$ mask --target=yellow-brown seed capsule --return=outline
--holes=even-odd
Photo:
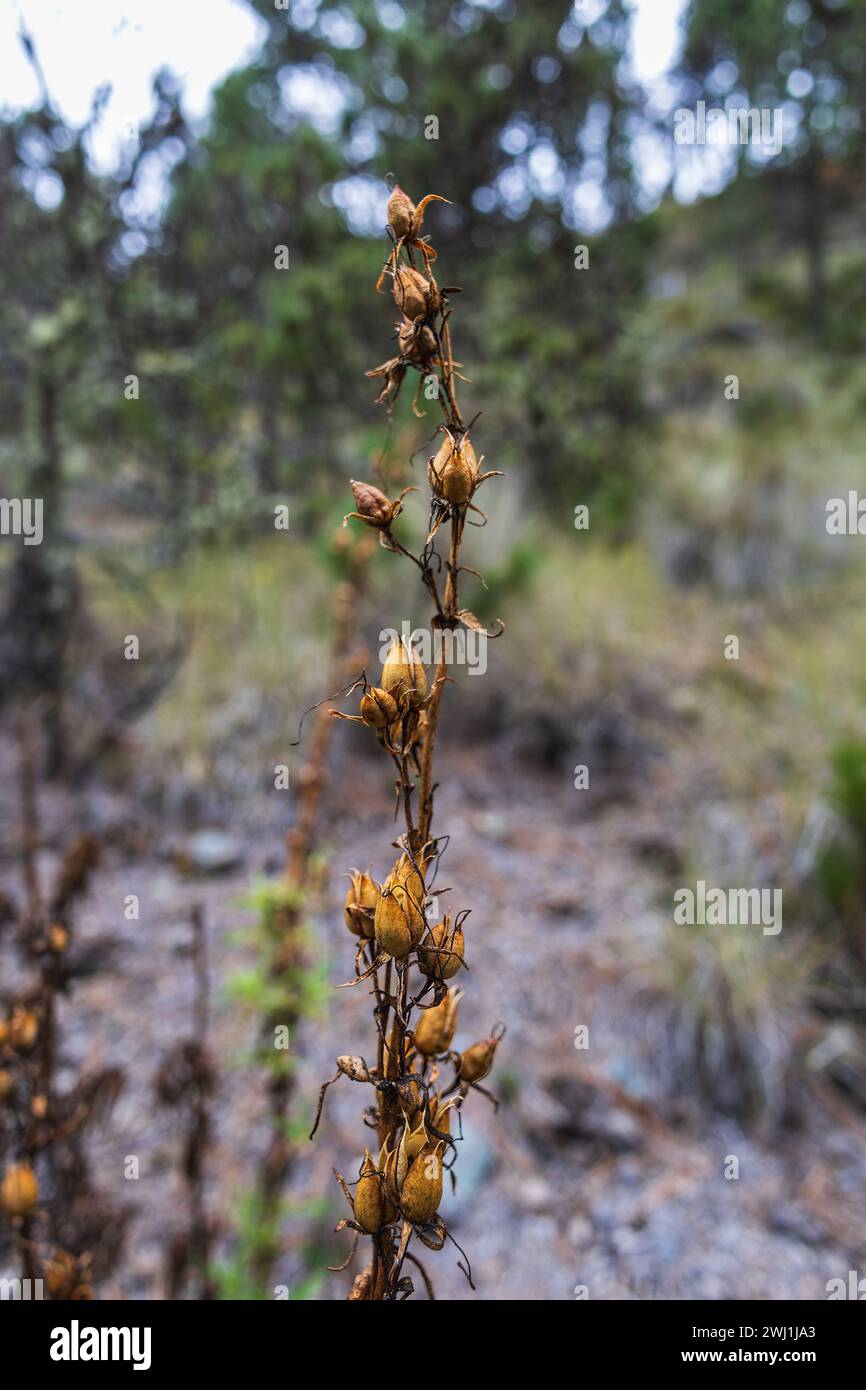
[[[9,1026],[9,1043],[15,1050],[26,1051],[33,1047],[38,1036],[39,1026],[37,1014],[18,1005],[14,1010]]]
[[[427,689],[426,671],[409,643],[401,637],[391,642],[382,670],[381,679],[381,688],[392,695],[398,705],[407,705],[411,708],[418,708],[425,698]]]
[[[431,930],[418,949],[418,963],[421,970],[427,976],[440,981],[453,977],[460,968],[464,958],[465,941],[462,929],[458,926],[452,926],[450,913],[445,919]]]
[[[475,1044],[462,1053],[458,1069],[458,1074],[460,1081],[474,1083],[483,1080],[491,1069],[500,1037],[491,1037]]]
[[[414,1224],[425,1224],[433,1219],[442,1200],[443,1188],[443,1167],[441,1154],[442,1140],[424,1146],[410,1166],[401,1190],[400,1203],[404,1217]]]
[[[394,697],[387,691],[378,687],[370,687],[361,698],[359,709],[360,716],[367,725],[375,729],[385,728],[396,720],[398,715],[398,709]]]
[[[414,1031],[414,1041],[416,1049],[427,1057],[447,1052],[453,1039],[457,1021],[457,1007],[462,992],[452,987],[440,1004],[420,1012]]]
[[[416,209],[415,205],[409,197],[399,186],[395,184],[388,201],[387,208],[387,222],[396,240],[409,236],[412,230]]]
[[[12,1093],[14,1089],[14,1079],[12,1073],[6,1068],[0,1070],[0,1102],[5,1101]]]
[[[378,898],[374,922],[375,938],[381,949],[393,957],[401,958],[417,945],[425,929],[424,906],[426,890],[420,867],[416,869],[407,855],[403,853],[383,885]]]
[[[392,501],[379,489],[371,484],[351,479],[351,485],[357,508],[356,512],[348,514],[364,522],[368,526],[380,530],[387,529],[403,509],[402,499],[406,492],[401,493],[400,497]]]
[[[433,307],[433,298],[430,283],[420,272],[406,266],[399,268],[394,278],[393,294],[398,307],[407,319],[411,321],[427,316]]]
[[[31,1101],[31,1111],[35,1119],[43,1119],[47,1113],[48,1106],[47,1097],[43,1094],[36,1094]]]
[[[354,935],[372,939],[374,934],[374,914],[378,896],[376,885],[368,873],[362,873],[353,868],[350,872],[350,884],[345,901],[344,912],[346,926]]]
[[[61,954],[67,949],[69,940],[68,932],[62,924],[55,923],[50,926],[48,936],[49,946],[52,952],[56,954]]]
[[[354,1196],[354,1217],[357,1224],[368,1234],[375,1234],[380,1230],[383,1223],[383,1177],[379,1172],[368,1150],[365,1150],[365,1156],[361,1166]]]
[[[45,1263],[44,1268],[45,1283],[51,1297],[55,1299],[69,1299],[78,1285],[79,1277],[78,1262],[74,1256],[59,1247]],[[80,1298],[82,1294],[76,1293],[76,1297]]]
[[[471,441],[465,436],[457,442],[447,431],[437,453],[428,464],[428,480],[432,490],[440,499],[453,505],[465,505],[471,499],[479,478],[479,466]]]
[[[0,1203],[9,1217],[22,1217],[27,1215],[37,1203],[39,1195],[38,1182],[31,1166],[26,1163],[14,1164],[7,1169],[0,1191]]]

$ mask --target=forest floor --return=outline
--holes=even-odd
[[[669,832],[660,823],[658,785],[634,786],[627,798],[605,798],[574,790],[570,778],[530,770],[490,744],[469,751],[450,741],[442,749],[436,825],[450,837],[442,875],[454,907],[471,907],[457,1046],[465,1046],[506,1024],[491,1087],[504,1097],[498,1112],[479,1094],[466,1103],[455,1192],[446,1191],[442,1214],[470,1261],[476,1294],[467,1286],[454,1245],[425,1259],[439,1298],[562,1300],[576,1298],[823,1299],[828,1281],[866,1267],[861,1197],[866,1179],[866,1123],[831,1087],[803,1081],[795,1101],[746,1126],[714,1109],[676,1055],[676,1002],[662,985],[670,915]],[[261,1080],[249,1063],[256,1018],[229,987],[253,962],[243,936],[250,884],[279,868],[287,817],[270,807],[262,820],[246,814],[212,828],[230,839],[213,842],[226,865],[219,873],[195,866],[201,848],[181,810],[145,809],[130,827],[127,797],[92,784],[90,790],[47,789],[41,803],[45,869],[56,860],[73,825],[95,829],[105,845],[102,865],[78,919],[76,949],[102,952],[100,967],[77,983],[59,1018],[66,1084],[78,1070],[109,1064],[123,1068],[127,1083],[110,1119],[89,1138],[95,1184],[131,1210],[124,1259],[99,1291],[102,1297],[161,1298],[167,1238],[184,1223],[178,1116],[154,1102],[153,1076],[166,1049],[192,1029],[193,974],[184,953],[194,903],[205,910],[213,1001],[211,1045],[221,1073],[214,1103],[215,1143],[208,1162],[210,1211],[222,1229],[220,1259],[230,1246],[229,1231],[267,1142]],[[379,762],[339,747],[324,804],[325,892],[314,922],[309,954],[327,982],[327,1005],[297,1031],[295,1104],[299,1131],[308,1126],[321,1082],[333,1075],[337,1053],[373,1053],[370,1000],[364,987],[331,989],[352,976],[353,940],[342,925],[343,874],[351,865],[387,869],[390,805]],[[330,1234],[346,1208],[330,1169],[354,1179],[365,1142],[362,1089],[345,1080],[331,1089],[316,1141],[298,1140],[282,1253],[273,1281],[317,1298],[343,1298],[361,1255],[347,1273],[326,1273],[348,1253],[350,1233]],[[14,807],[8,803],[0,816],[3,868],[9,870],[17,833]],[[140,899],[140,920],[126,920],[123,904],[131,893]],[[129,1155],[139,1158],[138,1180],[123,1176]],[[576,1048],[576,1029],[586,1026],[589,1046]],[[1,754],[11,778],[11,748]]]

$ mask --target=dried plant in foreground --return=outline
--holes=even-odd
[[[292,1129],[290,1110],[294,1085],[293,1051],[278,1042],[282,1035],[294,1045],[297,1029],[314,1002],[316,983],[305,948],[305,927],[312,900],[318,895],[320,864],[316,856],[318,819],[327,778],[327,760],[332,726],[326,704],[316,707],[311,745],[297,779],[299,789],[295,822],[288,834],[285,872],[281,882],[259,896],[259,906],[265,949],[262,1015],[257,1057],[268,1072],[267,1102],[269,1137],[267,1149],[257,1167],[254,1185],[254,1234],[248,1254],[249,1277],[259,1296],[269,1296],[269,1284],[280,1247],[281,1206],[297,1145]],[[340,572],[329,661],[329,681],[342,686],[355,655],[353,650],[357,621],[357,606],[365,586],[367,566],[374,549],[367,536],[353,537],[338,529],[331,546],[332,560]]]
[[[35,735],[39,710],[21,711],[18,727],[19,774],[22,832],[21,858],[24,905],[7,909],[18,925],[16,945],[27,983],[10,994],[0,992],[0,1209],[14,1236],[23,1281],[41,1281],[48,1299],[90,1299],[94,1280],[108,1274],[120,1256],[128,1212],[95,1187],[83,1140],[87,1127],[106,1118],[123,1086],[122,1074],[112,1067],[90,1070],[62,1089],[56,1076],[62,1059],[58,1023],[58,1002],[71,994],[75,982],[107,958],[111,942],[92,940],[86,948],[76,940],[75,907],[86,893],[100,854],[95,837],[83,832],[71,842],[46,892],[38,860],[41,843],[37,796],[38,741]]]
[[[431,498],[427,540],[419,556],[411,553],[393,533],[406,490],[393,501],[371,483],[352,482],[356,509],[349,515],[378,532],[383,548],[415,565],[435,607],[432,622],[433,675],[431,680],[410,638],[397,638],[388,651],[377,686],[364,680],[357,715],[334,715],[366,725],[396,769],[395,797],[405,827],[393,843],[395,858],[381,881],[353,868],[345,904],[345,924],[357,941],[354,985],[370,982],[377,1040],[374,1065],[359,1056],[339,1056],[336,1076],[322,1087],[314,1134],[328,1087],[343,1076],[372,1090],[364,1120],[373,1133],[352,1183],[336,1174],[352,1213],[341,1225],[371,1240],[372,1256],[348,1295],[351,1300],[400,1301],[415,1292],[410,1268],[418,1272],[431,1299],[434,1290],[411,1242],[439,1251],[450,1236],[439,1212],[445,1170],[451,1170],[457,1155],[461,1107],[470,1090],[482,1090],[502,1034],[499,1028],[461,1054],[452,1050],[461,992],[456,983],[465,967],[467,909],[454,910],[433,921],[432,900],[449,890],[437,880],[446,839],[433,835],[434,754],[441,703],[455,653],[455,636],[461,628],[485,632],[473,613],[460,606],[461,550],[468,514],[481,515],[473,498],[491,472],[484,472],[458,404],[451,341],[449,291],[438,287],[430,268],[436,256],[426,240],[419,241],[420,212],[402,190],[395,185],[387,208],[393,249],[379,281],[389,275],[400,318],[396,326],[399,354],[367,375],[386,378],[380,401],[393,402],[410,367],[434,387],[443,416],[426,472]],[[448,537],[447,554],[439,554],[435,541],[443,526]]]
[[[211,1148],[213,1125],[211,1106],[217,1086],[217,1076],[209,1043],[210,994],[206,927],[203,908],[196,903],[190,912],[191,940],[185,952],[192,964],[195,984],[192,1033],[174,1044],[161,1060],[153,1085],[158,1104],[178,1111],[186,1125],[180,1166],[189,1217],[186,1228],[178,1231],[170,1242],[166,1259],[166,1298],[179,1299],[187,1291],[189,1296],[205,1301],[215,1297],[215,1286],[210,1267],[214,1227],[208,1215],[206,1200],[207,1162]]]

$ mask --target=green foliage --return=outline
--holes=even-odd
[[[226,983],[226,997],[240,1002],[262,1017],[285,1017],[295,1022],[320,1015],[329,999],[326,964],[320,957],[313,958],[313,935],[302,920],[295,920],[291,929],[297,936],[302,964],[293,965],[275,977],[272,972],[273,947],[280,931],[280,913],[287,910],[296,914],[303,908],[303,898],[282,880],[259,880],[241,904],[253,910],[255,918],[239,937],[256,947],[258,959],[255,965],[235,972]],[[258,1059],[277,1072],[292,1071],[292,1061],[290,1051],[266,1047]]]
[[[824,847],[818,859],[816,870],[819,888],[832,908],[846,919],[852,911],[859,918],[863,892],[866,887],[866,739],[847,739],[837,744],[831,754],[831,780],[830,801],[841,822],[839,830]]]
[[[334,1210],[327,1200],[307,1202],[303,1204],[284,1202],[278,1205],[270,1217],[264,1216],[259,1194],[249,1190],[238,1199],[233,1223],[234,1243],[230,1256],[211,1270],[220,1301],[265,1301],[275,1298],[279,1283],[272,1289],[262,1288],[256,1281],[252,1272],[258,1265],[261,1254],[277,1248],[283,1223],[291,1216],[302,1216],[308,1226],[313,1227],[329,1218]],[[288,1301],[308,1301],[316,1298],[325,1280],[326,1253],[314,1237],[301,1246],[301,1263],[305,1273],[289,1290]]]

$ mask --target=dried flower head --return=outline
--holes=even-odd
[[[39,1197],[39,1188],[36,1176],[28,1162],[11,1165],[7,1170],[0,1188],[0,1204],[9,1217],[25,1217],[35,1206]]]
[[[438,352],[436,338],[432,330],[419,319],[414,322],[404,319],[398,326],[398,339],[401,357],[417,367],[428,368]]]
[[[365,1149],[365,1155],[360,1170],[354,1198],[354,1219],[362,1230],[370,1234],[376,1234],[383,1224],[384,1208],[383,1176],[377,1168],[369,1151]]]
[[[448,1052],[456,1029],[458,1005],[462,992],[452,986],[441,1003],[423,1010],[419,1015],[414,1031],[414,1041],[416,1049],[426,1057]]]
[[[410,644],[401,637],[392,641],[382,668],[381,681],[381,688],[392,695],[399,705],[417,709],[423,701],[427,692],[426,671]]]
[[[442,922],[432,928],[418,948],[418,962],[420,970],[427,976],[439,981],[452,978],[463,965],[465,943],[461,925],[453,925],[449,913]]]
[[[8,1040],[12,1048],[18,1051],[29,1051],[34,1045],[37,1039],[39,1031],[39,1021],[37,1015],[31,1010],[16,1005],[13,1011],[8,1030]]]
[[[425,929],[424,905],[426,894],[424,878],[420,868],[415,866],[405,852],[397,862],[382,887],[377,902],[374,923],[376,941],[387,954],[398,959],[406,956],[419,942]]]
[[[466,505],[471,499],[479,480],[479,466],[473,445],[466,434],[457,440],[445,429],[443,440],[435,456],[430,459],[428,466],[428,480],[435,495],[444,502],[458,506]]]
[[[400,1194],[400,1205],[405,1219],[414,1224],[426,1224],[435,1216],[442,1199],[443,1185],[442,1140],[437,1140],[424,1145],[412,1162],[405,1177]]]
[[[357,510],[349,513],[342,519],[345,526],[350,518],[358,519],[371,528],[382,530],[389,528],[395,518],[403,509],[403,497],[414,488],[406,487],[395,500],[389,500],[382,491],[372,484],[351,480],[351,486],[355,499]]]
[[[375,883],[368,873],[352,869],[350,873],[350,884],[345,901],[344,912],[346,926],[355,935],[372,939],[374,934],[373,927],[374,916],[378,895]]]
[[[395,699],[388,691],[378,687],[370,687],[361,698],[359,709],[361,719],[372,728],[377,729],[385,728],[396,720],[398,716],[398,707]]]
[[[476,1084],[485,1078],[491,1070],[496,1050],[502,1037],[501,1033],[478,1042],[462,1053],[458,1066],[458,1075],[461,1082]]]
[[[396,304],[405,317],[411,321],[428,318],[438,310],[438,295],[428,279],[418,271],[410,267],[402,266],[395,272],[393,284],[393,293]]]

